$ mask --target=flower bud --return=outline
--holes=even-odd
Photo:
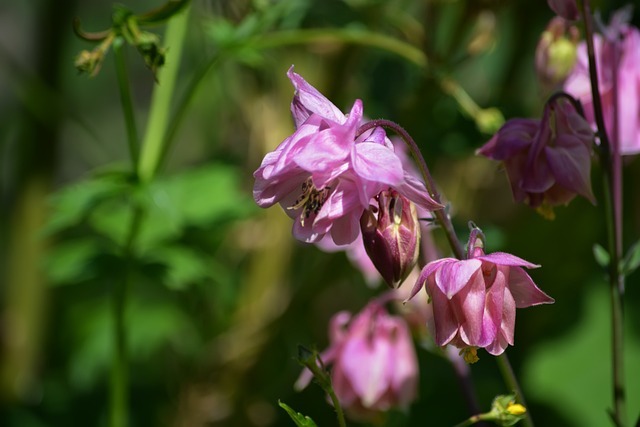
[[[376,268],[389,286],[394,288],[400,285],[416,263],[419,251],[420,235],[419,221],[416,208],[414,204],[394,190],[386,190],[375,196],[378,202],[377,217],[371,207],[361,216],[361,227],[365,250]]]
[[[550,89],[554,86],[563,82],[571,71],[577,59],[577,47],[579,35],[577,27],[571,25],[563,18],[556,16],[549,23],[546,29],[542,34],[537,46],[535,56],[535,65],[537,77],[543,86]]]

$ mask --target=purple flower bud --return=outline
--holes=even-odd
[[[575,21],[579,19],[580,15],[576,2],[576,0],[547,0],[549,7],[558,15],[563,18],[571,21]]]
[[[331,319],[329,331],[330,345],[320,356],[324,364],[332,364],[331,376],[332,384],[336,394],[347,414],[352,418],[363,421],[376,419],[382,413],[394,408],[404,409],[415,400],[417,394],[418,376],[418,364],[409,329],[401,317],[389,315],[383,305],[384,295],[382,299],[372,301],[358,314],[352,317],[349,312],[339,312]],[[296,383],[298,389],[305,387],[311,379],[310,371],[305,369]]]
[[[420,245],[420,226],[415,205],[395,190],[387,190],[379,193],[376,199],[379,205],[365,211],[361,218],[361,229],[365,248],[371,260],[388,285],[393,288],[399,286],[409,273],[417,261]]]
[[[577,53],[577,46],[579,35],[578,28],[570,24],[563,17],[556,16],[549,23],[546,29],[541,36],[536,49],[535,58],[535,67],[537,76],[543,87],[550,89],[563,82],[572,69],[576,61]]]

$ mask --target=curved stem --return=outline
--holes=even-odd
[[[497,357],[497,361],[499,369],[505,382],[510,389],[515,392],[517,401],[527,409],[523,421],[526,426],[530,427],[534,426],[530,413],[529,408],[525,400],[524,395],[513,370],[506,353],[504,353]]]
[[[400,136],[405,141],[418,165],[426,187],[430,195],[436,202],[441,203],[441,198],[438,192],[434,181],[430,173],[427,165],[416,143],[406,130],[397,124],[391,121],[382,119],[377,119],[366,123],[359,128],[357,134],[359,135],[370,129],[377,127],[384,127],[392,130]],[[464,250],[456,235],[452,224],[450,218],[443,209],[432,212],[444,230],[448,241],[455,255],[459,259],[464,259]]]
[[[614,408],[612,415],[614,423],[619,427],[626,426],[626,392],[623,355],[624,351],[624,314],[623,310],[624,288],[624,276],[620,271],[620,261],[622,257],[622,188],[621,165],[618,138],[617,107],[617,63],[614,58],[613,72],[614,94],[614,111],[613,134],[614,138],[610,143],[605,125],[602,104],[600,96],[597,69],[593,39],[593,28],[589,0],[581,0],[580,4],[585,28],[594,113],[600,139],[599,153],[603,171],[603,179],[608,240],[608,247],[610,256],[609,269],[609,283],[611,298],[612,328],[612,371]],[[618,52],[614,46],[614,54]]]
[[[116,66],[116,71],[120,95],[121,105],[124,116],[126,126],[128,147],[134,173],[137,174],[138,163],[139,155],[138,136],[129,81],[128,77],[127,66],[124,49],[124,40],[119,36],[113,43],[113,47]]]

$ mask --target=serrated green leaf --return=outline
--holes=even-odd
[[[622,274],[626,276],[634,272],[640,265],[640,240],[634,244],[630,247],[625,256],[622,265]]]
[[[594,257],[596,261],[601,267],[606,268],[608,267],[610,261],[610,257],[608,251],[598,244],[594,244],[593,249],[593,251]]]
[[[283,402],[279,400],[278,402],[279,406],[285,410],[289,415],[294,422],[298,427],[318,427],[313,420],[307,416],[302,415],[302,414],[297,412],[291,408]]]
[[[92,209],[102,201],[122,192],[128,186],[123,178],[111,176],[102,176],[83,181],[69,186],[62,189],[52,196],[51,200],[52,208],[51,214],[47,223],[42,230],[44,234],[50,234],[58,232],[78,224],[85,218]]]
[[[44,268],[49,278],[51,283],[56,285],[76,283],[91,276],[91,272],[89,267],[91,259],[100,253],[101,249],[99,244],[95,239],[84,238],[60,243],[53,247],[47,255],[44,261]]]

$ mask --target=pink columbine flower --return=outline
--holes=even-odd
[[[408,327],[401,317],[389,315],[384,306],[384,298],[370,302],[358,315],[354,316],[347,312],[339,312],[331,318],[329,331],[330,345],[320,356],[324,363],[333,365],[331,371],[332,385],[341,404],[350,417],[360,420],[371,420],[393,408],[405,409],[416,399],[418,380],[418,363]],[[297,390],[306,387],[311,378],[311,373],[305,369],[296,383]]]
[[[424,287],[433,305],[433,325],[430,329],[435,331],[435,342],[440,346],[451,344],[461,349],[485,348],[491,355],[500,355],[508,345],[514,345],[514,335],[516,308],[522,308],[536,305],[553,303],[555,301],[538,288],[522,267],[535,268],[540,267],[508,253],[493,253],[485,255],[482,248],[483,244],[475,229],[470,236],[468,259],[461,260],[446,258],[431,262],[424,267],[411,293],[412,298]]]
[[[384,131],[380,127],[358,135],[358,129],[363,120],[362,101],[356,100],[349,114],[345,115],[319,92],[293,71],[293,66],[287,73],[296,90],[291,108],[297,130],[274,150],[266,155],[261,165],[255,173],[254,198],[260,207],[268,207],[279,202],[288,215],[294,219],[293,234],[297,239],[307,242],[319,242],[328,232],[336,245],[345,245],[354,241],[360,232],[359,220],[371,199],[384,189],[393,188],[415,202],[428,209],[438,209],[443,207],[431,199],[423,184],[407,176],[398,157]]]
[[[546,104],[542,120],[521,118],[509,120],[477,153],[504,163],[515,201],[526,203],[548,217],[553,217],[553,206],[567,203],[578,194],[595,203],[590,181],[591,155],[591,146],[595,136],[589,125],[568,100],[557,97]]]
[[[604,36],[594,34],[594,44],[600,94],[606,130],[610,140],[617,134],[620,153],[624,155],[640,154],[640,31],[626,22],[628,11],[624,10],[615,14],[610,25],[606,30]],[[564,84],[564,90],[581,100],[585,108],[586,117],[595,130],[595,120],[589,74],[587,49],[585,41],[578,45],[578,61]],[[614,99],[614,76],[617,80],[617,106]],[[614,123],[614,117],[617,112],[618,123]],[[613,129],[617,125],[617,132]]]

